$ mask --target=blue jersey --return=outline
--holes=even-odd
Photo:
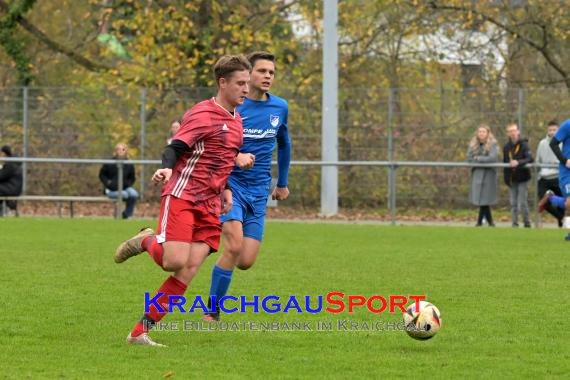
[[[570,118],[561,124],[554,137],[563,144],[562,148],[562,152],[565,157],[570,158]],[[560,163],[559,170],[559,176],[561,184],[565,184],[570,183],[570,170],[564,165]]]
[[[229,182],[232,187],[238,187],[256,195],[267,195],[271,185],[271,166],[272,156],[277,140],[278,150],[278,187],[287,187],[291,145],[288,132],[288,105],[285,100],[274,95],[267,93],[268,100],[264,101],[252,100],[248,98],[237,109],[243,121],[244,135],[243,144],[240,149],[240,153],[250,153],[255,155],[255,163],[251,169],[243,170],[236,166],[230,175]]]

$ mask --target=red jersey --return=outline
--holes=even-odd
[[[202,205],[208,211],[216,215],[221,212],[221,194],[225,187],[228,178],[235,165],[235,159],[243,142],[243,127],[241,118],[236,110],[233,115],[217,103],[213,97],[197,104],[184,114],[180,128],[172,139],[184,141],[190,148],[177,161],[173,169],[172,177],[163,188],[162,195],[170,195]]]

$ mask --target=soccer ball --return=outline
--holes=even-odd
[[[434,305],[425,301],[419,301],[419,310],[416,311],[415,302],[408,306],[405,313],[404,312],[403,320],[406,327],[406,331],[410,337],[420,340],[426,340],[431,338],[437,334],[441,327],[442,323],[439,309]]]

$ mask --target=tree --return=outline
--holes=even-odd
[[[569,50],[570,44],[570,10],[565,2],[529,0],[515,2],[506,0],[490,2],[466,2],[457,0],[445,1],[434,0],[430,2],[430,7],[436,12],[452,18],[464,18],[469,23],[475,20],[493,25],[506,33],[509,37],[509,44],[514,54],[514,61],[509,63],[512,70],[510,71],[511,83],[518,85],[532,84],[549,85],[560,83],[564,85],[570,94],[570,67],[567,63],[570,56]],[[521,66],[517,67],[517,59],[527,60],[523,64],[534,61],[539,64],[526,71],[527,77],[518,77]],[[525,48],[526,52],[519,52],[521,47]],[[532,58],[525,57],[528,53],[532,54]]]

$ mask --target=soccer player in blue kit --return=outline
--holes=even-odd
[[[244,270],[248,269],[255,263],[263,236],[267,202],[271,185],[271,159],[277,141],[278,182],[271,195],[274,200],[285,200],[289,197],[288,182],[288,175],[291,153],[291,144],[288,132],[288,105],[285,100],[269,93],[275,74],[275,58],[273,54],[265,52],[254,52],[247,57],[252,66],[250,90],[243,104],[237,108],[242,118],[244,130],[244,141],[239,154],[250,154],[254,156],[255,162],[251,169],[245,170],[235,167],[230,176],[228,182],[232,189],[233,205],[229,213],[221,216],[224,249],[213,269],[211,282],[209,310],[212,310],[211,297],[216,296],[216,303],[227,293],[235,267]],[[205,314],[203,319],[207,321],[217,321],[220,317],[220,311],[216,304],[216,312]]]
[[[570,209],[570,123],[570,118],[562,123],[549,144],[552,150],[560,162],[559,171],[559,186],[562,193],[562,197],[554,195],[554,193],[550,191],[546,193],[539,203],[539,209],[544,209],[545,202],[547,202],[561,209],[566,210]],[[564,219],[563,227],[570,229],[570,219],[567,215]],[[565,239],[570,242],[570,233],[568,233]],[[562,143],[562,151],[560,148],[560,143]]]

